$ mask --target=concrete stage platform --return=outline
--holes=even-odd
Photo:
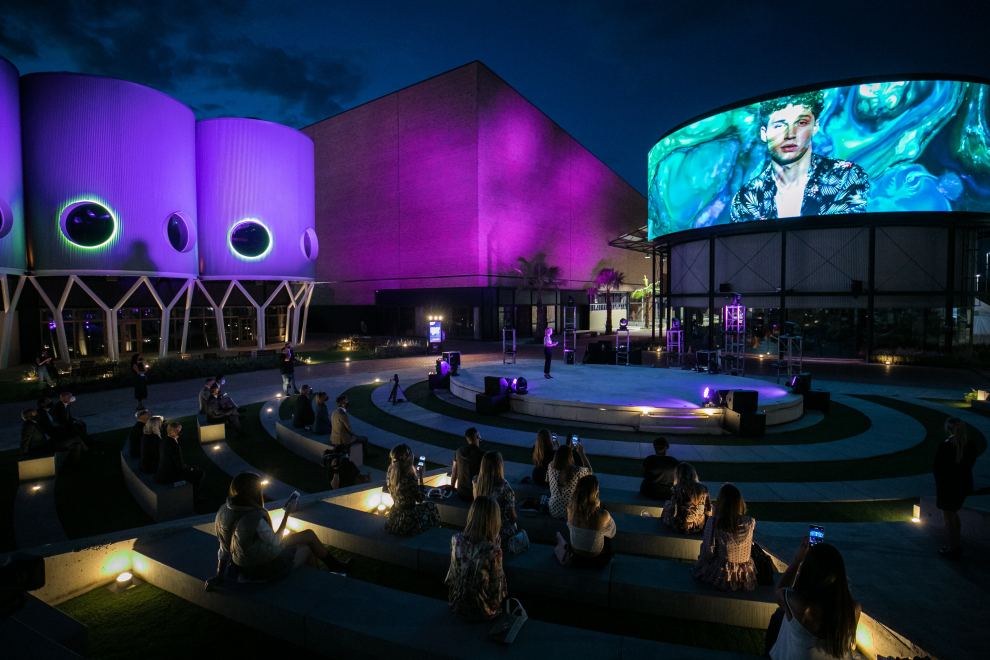
[[[704,388],[757,390],[759,394],[759,409],[767,414],[767,426],[783,424],[800,418],[803,413],[803,396],[792,394],[784,388],[759,380],[726,375],[712,375],[692,371],[657,369],[636,366],[580,365],[553,364],[552,379],[543,378],[543,360],[520,360],[517,364],[483,365],[460,369],[458,378],[451,378],[451,394],[473,404],[477,393],[484,393],[484,378],[488,375],[511,379],[522,376],[527,380],[530,393],[511,397],[511,409],[515,413],[537,417],[631,427],[638,430],[688,434],[720,432],[721,410],[703,408]]]

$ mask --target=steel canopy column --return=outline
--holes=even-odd
[[[37,281],[36,277],[30,275],[28,278],[37,291],[44,302],[52,312],[53,318],[56,325],[56,335],[58,346],[59,357],[60,361],[69,361],[68,353],[68,346],[61,314],[58,310],[58,308],[51,300]]]
[[[15,310],[27,278],[21,274],[12,296],[10,290],[9,274],[3,274],[0,278],[0,285],[2,292],[4,314],[3,333],[0,342],[0,368],[5,368],[9,366],[9,352],[11,341],[11,334],[13,330],[13,323]]]
[[[715,238],[713,234],[709,239],[709,305],[708,342],[707,346],[708,350],[714,350],[714,332],[715,322],[714,318],[715,292]]]
[[[308,319],[308,311],[313,292],[315,288],[315,283],[310,283],[308,287],[308,292],[305,297],[305,301],[303,311],[303,316],[302,325],[300,333],[299,344],[301,345],[305,343],[305,338]]]
[[[195,280],[189,279],[187,283],[185,307],[184,312],[184,320],[182,338],[180,348],[180,357],[187,352],[187,344],[190,319],[190,313],[195,284]]]

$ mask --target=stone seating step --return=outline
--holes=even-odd
[[[170,535],[136,540],[134,550],[142,559],[134,562],[138,576],[191,602],[295,644],[340,657],[463,659],[477,660],[492,657],[593,657],[603,660],[640,660],[644,657],[672,657],[703,660],[741,660],[741,655],[628,638],[531,620],[524,625],[512,647],[499,646],[486,639],[492,623],[469,623],[451,614],[446,602],[303,567],[278,583],[243,584],[227,579],[218,592],[206,593],[202,582],[215,572],[217,543],[214,536],[193,527]]]
[[[84,656],[62,645],[13,617],[0,621],[0,646],[3,650],[3,658],[41,660],[81,660]]]
[[[44,637],[81,656],[86,656],[88,649],[88,628],[68,615],[46,603],[31,594],[27,594],[27,601],[22,609],[15,613],[11,617]],[[0,648],[4,648],[6,654],[6,647],[0,642]]]
[[[186,483],[177,487],[171,484],[160,484],[156,482],[153,475],[143,473],[139,469],[139,459],[131,458],[126,448],[120,455],[121,466],[126,486],[140,506],[157,522],[162,522],[179,519],[195,515],[192,484]]]
[[[765,627],[776,607],[773,587],[759,587],[753,592],[722,592],[690,576],[690,564],[618,554],[610,565],[600,570],[577,570],[561,566],[554,556],[552,545],[532,543],[529,552],[517,556],[505,555],[504,567],[511,589],[537,594],[550,593],[594,605],[628,609],[624,599],[650,594],[657,601],[656,612],[671,616],[683,616],[680,611],[691,612],[691,618],[747,627]],[[384,517],[325,502],[315,502],[291,515],[305,527],[313,530],[323,542],[353,552],[430,573],[445,575],[449,566],[451,529],[434,529],[416,537],[404,538],[384,533]],[[619,589],[623,596],[612,597],[613,586]],[[620,576],[613,585],[614,574]]]
[[[283,422],[277,422],[275,438],[277,442],[301,457],[318,464],[322,465],[323,451],[334,446],[330,442],[330,434],[319,435],[299,429]],[[351,445],[350,460],[358,466],[363,466],[363,449],[361,444],[357,443]]]
[[[201,444],[225,440],[226,423],[218,422],[210,422],[205,414],[197,413],[197,429],[199,440]]]
[[[47,456],[29,457],[23,457],[18,460],[18,477],[21,482],[52,477],[56,476],[62,465],[68,458],[70,452],[64,451],[59,451]]]

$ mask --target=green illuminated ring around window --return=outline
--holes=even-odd
[[[266,225],[256,218],[245,218],[233,224],[228,232],[228,245],[233,253],[239,258],[247,260],[257,260],[266,257],[270,252],[274,242],[271,232]],[[241,253],[234,247],[233,238],[234,233],[240,228],[244,227],[247,225],[256,225],[262,229],[267,239],[267,245],[263,251],[255,255],[250,255]]]
[[[14,222],[11,208],[7,202],[0,196],[0,239],[6,237],[12,229]]]
[[[90,200],[84,200],[72,203],[64,207],[60,214],[59,224],[62,235],[73,246],[84,249],[98,249],[107,245],[113,241],[118,231],[119,224],[114,214],[102,203]],[[87,205],[93,205],[106,212],[106,215],[110,218],[112,225],[110,232],[102,241],[90,245],[86,245],[78,242],[70,237],[70,232],[67,226],[67,221],[73,211],[78,208]]]

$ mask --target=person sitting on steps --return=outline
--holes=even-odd
[[[211,393],[211,387],[215,382],[215,378],[206,378],[204,387],[199,391],[199,414],[207,414],[207,403]]]
[[[332,445],[352,445],[352,453],[355,444],[359,444],[361,452],[362,463],[364,458],[367,454],[368,437],[360,436],[353,431],[347,409],[349,402],[345,394],[336,398],[337,407],[331,415],[331,423],[332,429],[330,439]]]
[[[215,521],[215,527],[219,545],[217,574],[205,582],[206,591],[213,591],[223,583],[223,576],[231,562],[242,571],[238,581],[265,581],[282,579],[304,564],[314,568],[322,561],[331,572],[345,573],[351,561],[342,562],[333,557],[311,529],[283,535],[289,517],[296,509],[295,505],[287,506],[278,529],[274,528],[271,518],[264,505],[262,478],[257,474],[245,472],[239,474],[232,480],[227,501],[218,511]]]
[[[332,425],[330,415],[327,404],[328,396],[327,392],[318,392],[314,394],[315,411],[315,420],[313,424],[312,433],[320,435],[328,435],[332,433]]]
[[[459,616],[470,621],[485,621],[498,617],[507,594],[507,586],[502,564],[503,552],[498,542],[498,537],[501,526],[501,514],[498,506],[492,498],[485,496],[476,499],[469,510],[464,531],[453,535],[451,539],[451,560],[445,583],[448,587],[448,601],[450,609]]]
[[[312,389],[309,385],[304,384],[301,389],[300,393],[295,402],[293,421],[293,427],[305,430],[310,431],[315,420],[315,415],[310,397]]]
[[[642,466],[643,481],[640,487],[640,494],[647,498],[663,502],[670,499],[674,480],[675,470],[678,463],[677,459],[667,455],[669,444],[665,438],[657,437],[653,443],[655,454],[644,459]]]
[[[706,521],[699,557],[691,572],[694,576],[724,591],[751,591],[757,588],[757,576],[756,567],[751,557],[755,519],[746,515],[746,505],[738,488],[731,484],[724,484],[718,494],[713,515]]]
[[[469,503],[474,500],[473,487],[473,479],[479,474],[482,459],[485,452],[480,449],[481,436],[475,427],[471,427],[465,431],[465,439],[467,444],[460,447],[456,450],[451,471],[451,486],[455,488],[458,498]]]
[[[590,463],[583,446],[579,441],[574,451],[571,445],[563,445],[556,451],[553,463],[548,471],[548,478],[551,494],[549,505],[551,516],[560,520],[566,519],[571,496],[578,482],[582,477],[592,474]],[[575,465],[575,453],[580,458],[583,465]]]
[[[73,461],[78,461],[82,455],[89,452],[84,443],[78,438],[74,437],[52,438],[46,436],[38,422],[39,412],[34,409],[25,409],[21,414],[23,422],[21,432],[21,457],[32,457],[45,456],[55,452],[64,451],[68,452]]]
[[[135,412],[135,417],[136,421],[129,433],[128,444],[128,450],[130,458],[140,459],[141,453],[141,445],[145,426],[151,417],[151,413],[146,409]]]
[[[704,530],[706,519],[712,512],[712,506],[707,487],[699,482],[697,472],[689,463],[680,463],[675,470],[675,478],[670,500],[665,502],[661,516],[661,523],[684,534],[695,534],[700,533]]]
[[[611,539],[615,537],[617,531],[614,520],[606,510],[601,507],[599,496],[599,482],[594,475],[588,474],[579,480],[571,496],[567,511],[567,524],[571,543],[566,543],[558,531],[555,555],[562,564],[590,568],[603,568],[611,561],[613,554]]]
[[[499,539],[500,544],[503,549],[507,549],[509,539],[518,533],[517,523],[517,514],[515,508],[515,495],[511,487],[504,477],[504,464],[502,456],[499,452],[490,451],[485,453],[480,464],[479,474],[473,480],[473,491],[476,498],[482,496],[490,496],[499,506],[502,518]]]
[[[210,389],[211,394],[207,402],[207,417],[209,422],[214,423],[224,423],[229,424],[237,431],[238,435],[242,437],[245,435],[241,429],[239,417],[240,411],[235,407],[224,407],[220,393],[220,385],[215,382]]]
[[[201,487],[206,473],[202,470],[186,465],[183,461],[179,441],[182,429],[181,423],[173,422],[167,425],[167,436],[161,439],[159,446],[159,461],[158,468],[155,474],[155,481],[160,484],[173,484],[180,481],[185,481],[193,485],[193,494],[194,500],[199,501],[207,499],[201,492]]]
[[[440,525],[441,519],[436,504],[424,500],[421,478],[413,464],[413,452],[407,444],[394,446],[390,453],[391,463],[388,468],[386,478],[389,493],[393,499],[393,504],[388,513],[384,528],[387,533],[403,536],[414,536]]]

